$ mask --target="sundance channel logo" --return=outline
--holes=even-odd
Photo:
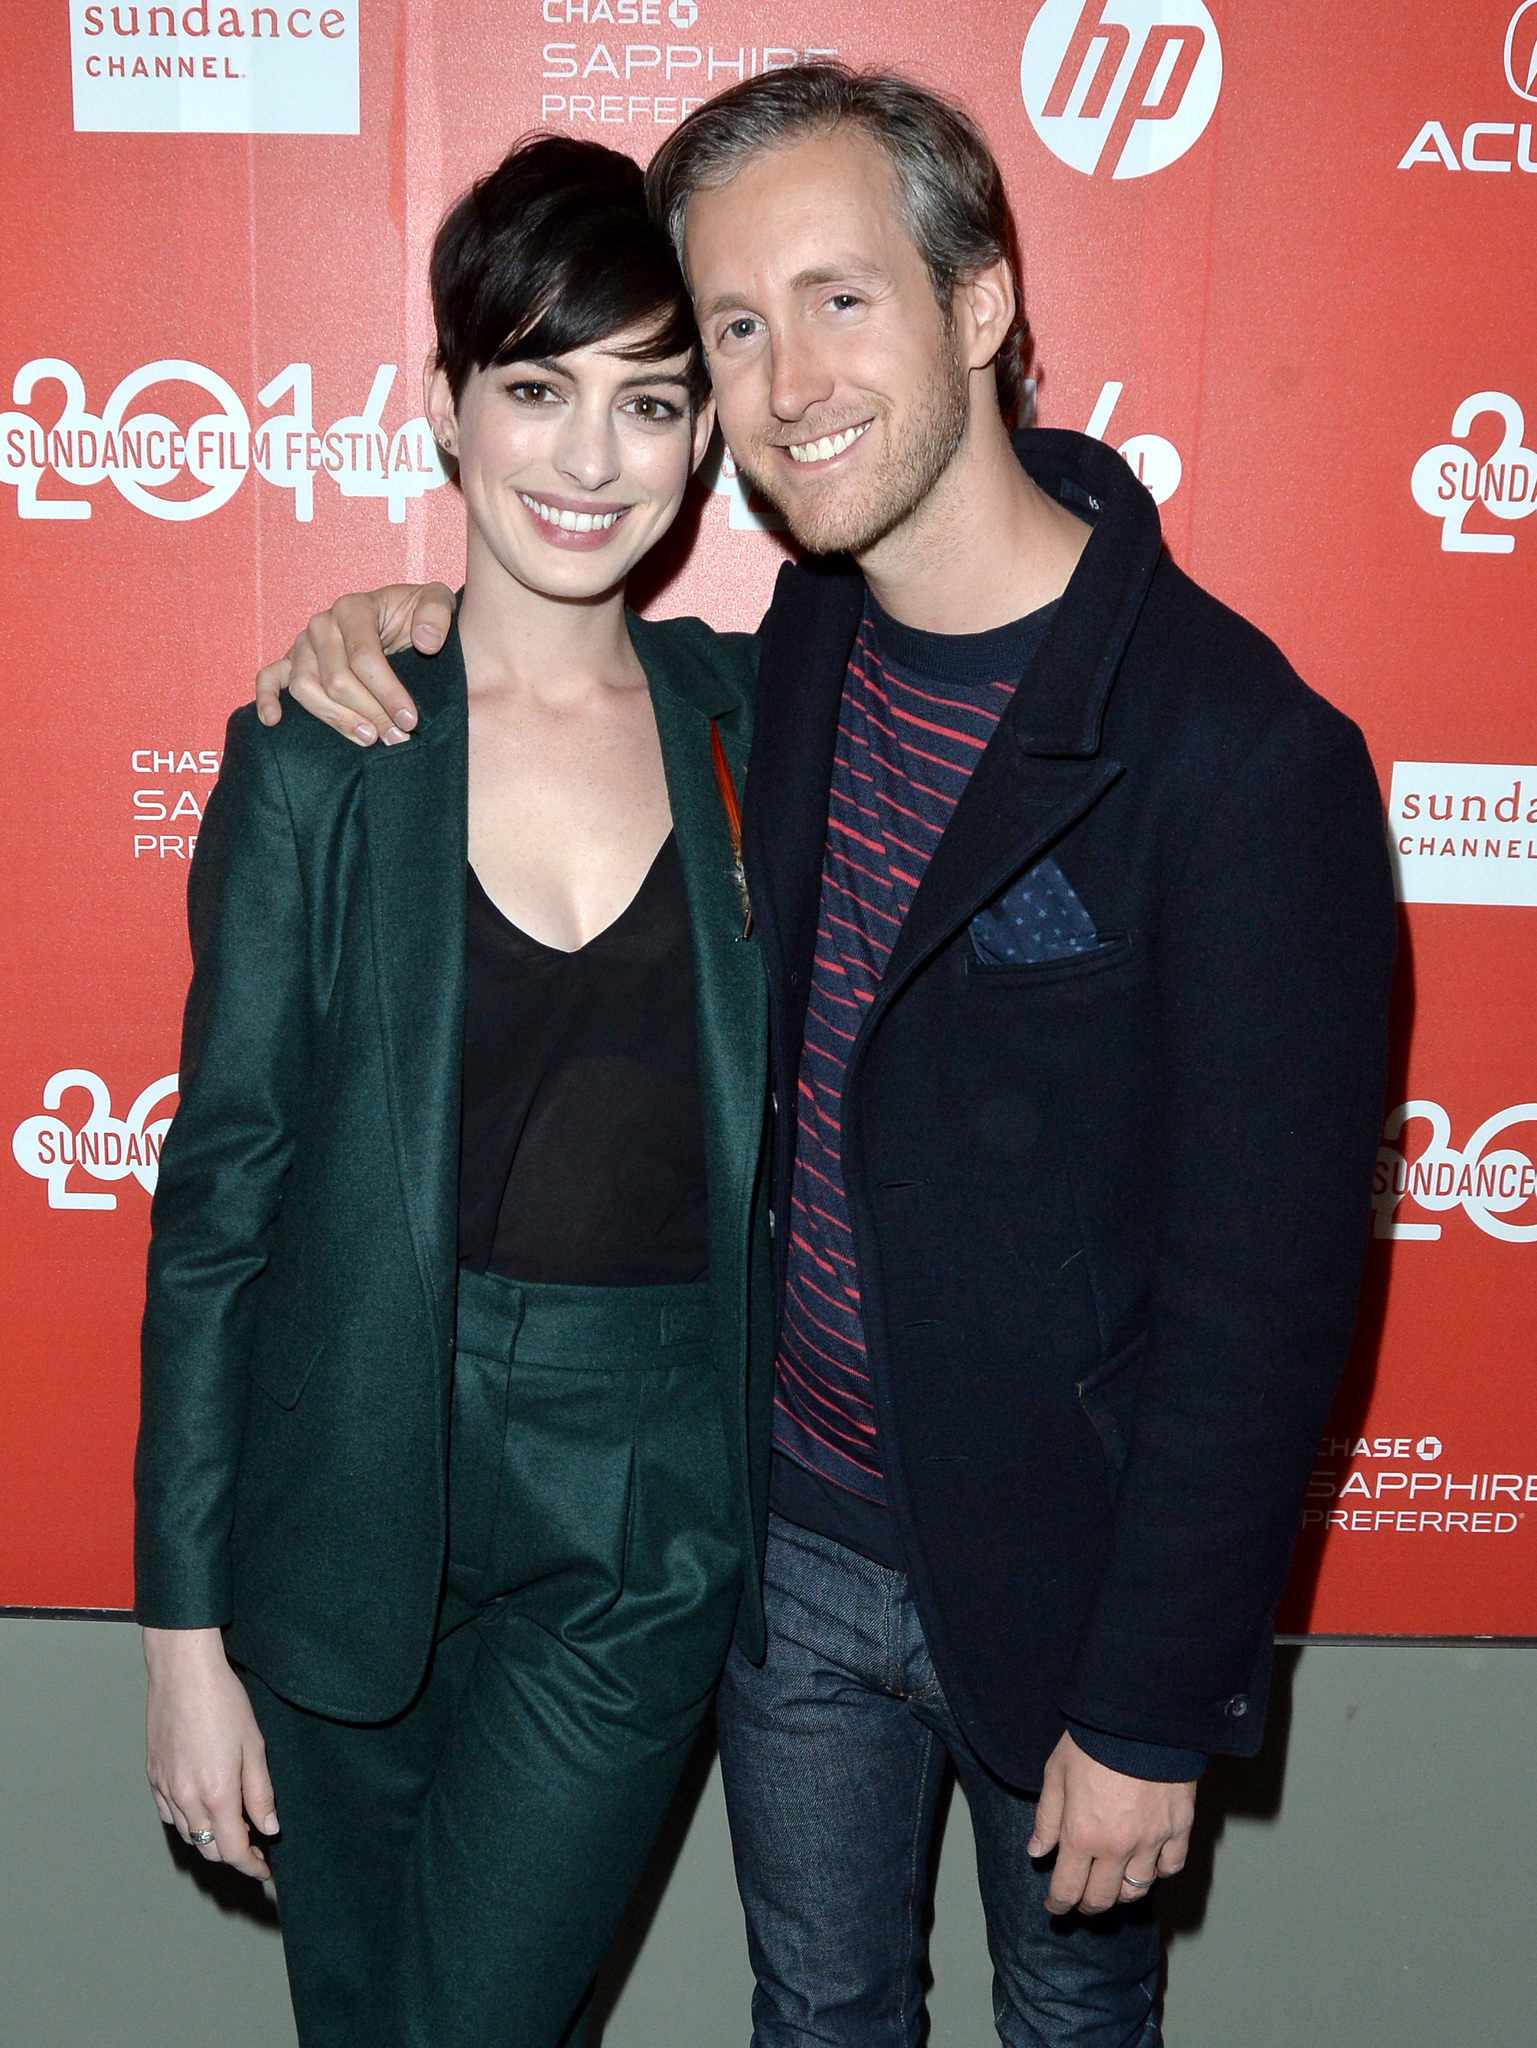
[[[1537,903],[1537,766],[1432,762],[1395,762],[1389,804],[1391,847],[1398,897],[1402,902],[1530,906]]]
[[[122,379],[97,415],[89,410],[81,374],[64,360],[42,358],[25,364],[14,379],[13,398],[38,410],[0,412],[0,484],[16,488],[18,515],[24,519],[81,520],[92,517],[92,500],[76,494],[108,482],[136,509],[162,521],[181,522],[209,516],[232,498],[252,471],[274,488],[291,491],[296,521],[312,521],[316,477],[327,476],[343,496],[383,499],[392,522],[403,522],[409,500],[446,483],[448,475],[425,417],[417,416],[391,431],[383,425],[385,407],[397,374],[396,365],[379,366],[362,410],[318,428],[314,418],[311,365],[292,362],[256,394],[258,407],[288,406],[253,425],[243,400],[223,377],[194,361],[166,360],[145,365]],[[64,391],[62,410],[41,395],[52,385]]]
[[[1130,180],[1162,170],[1182,157],[1203,135],[1216,108],[1222,83],[1222,50],[1215,22],[1202,0],[1044,0],[1027,34],[1021,57],[1021,90],[1027,113],[1042,142],[1062,161],[1083,174]]]
[[[150,5],[70,0],[72,81],[75,131],[307,134],[359,133],[359,68],[356,0],[307,6]]]
[[[13,1133],[12,1155],[24,1173],[46,1184],[50,1209],[108,1211],[117,1209],[117,1194],[91,1189],[84,1181],[112,1184],[133,1177],[148,1194],[154,1194],[162,1145],[172,1114],[154,1114],[178,1094],[178,1076],[173,1073],[157,1079],[139,1093],[121,1120],[113,1116],[110,1088],[95,1072],[85,1069],[64,1069],[50,1076],[42,1091],[43,1113],[24,1120]],[[79,1095],[88,1097],[89,1107],[82,1112]]]

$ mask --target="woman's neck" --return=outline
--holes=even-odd
[[[509,574],[470,524],[465,585],[458,624],[471,693],[533,688],[547,703],[585,694],[597,686],[632,686],[644,679],[626,627],[623,585],[592,599],[575,600],[544,596]]]

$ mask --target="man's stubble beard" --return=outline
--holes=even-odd
[[[940,354],[899,435],[891,436],[879,465],[857,498],[841,496],[835,485],[798,504],[791,493],[776,489],[779,477],[759,446],[745,456],[733,451],[738,468],[785,519],[795,540],[809,552],[861,554],[888,536],[921,506],[946,472],[964,440],[969,418],[969,378],[952,349]]]

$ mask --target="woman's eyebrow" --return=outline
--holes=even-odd
[[[622,392],[629,392],[641,388],[668,387],[686,392],[690,386],[686,374],[660,371],[651,372],[641,368],[636,374],[624,380],[617,388]]]

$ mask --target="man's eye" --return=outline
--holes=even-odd
[[[749,339],[756,328],[757,322],[750,316],[744,316],[727,324],[725,331],[726,337],[739,340]]]
[[[847,310],[856,306],[861,303],[857,295],[850,293],[841,293],[833,296],[829,302],[830,306],[837,310]]]

